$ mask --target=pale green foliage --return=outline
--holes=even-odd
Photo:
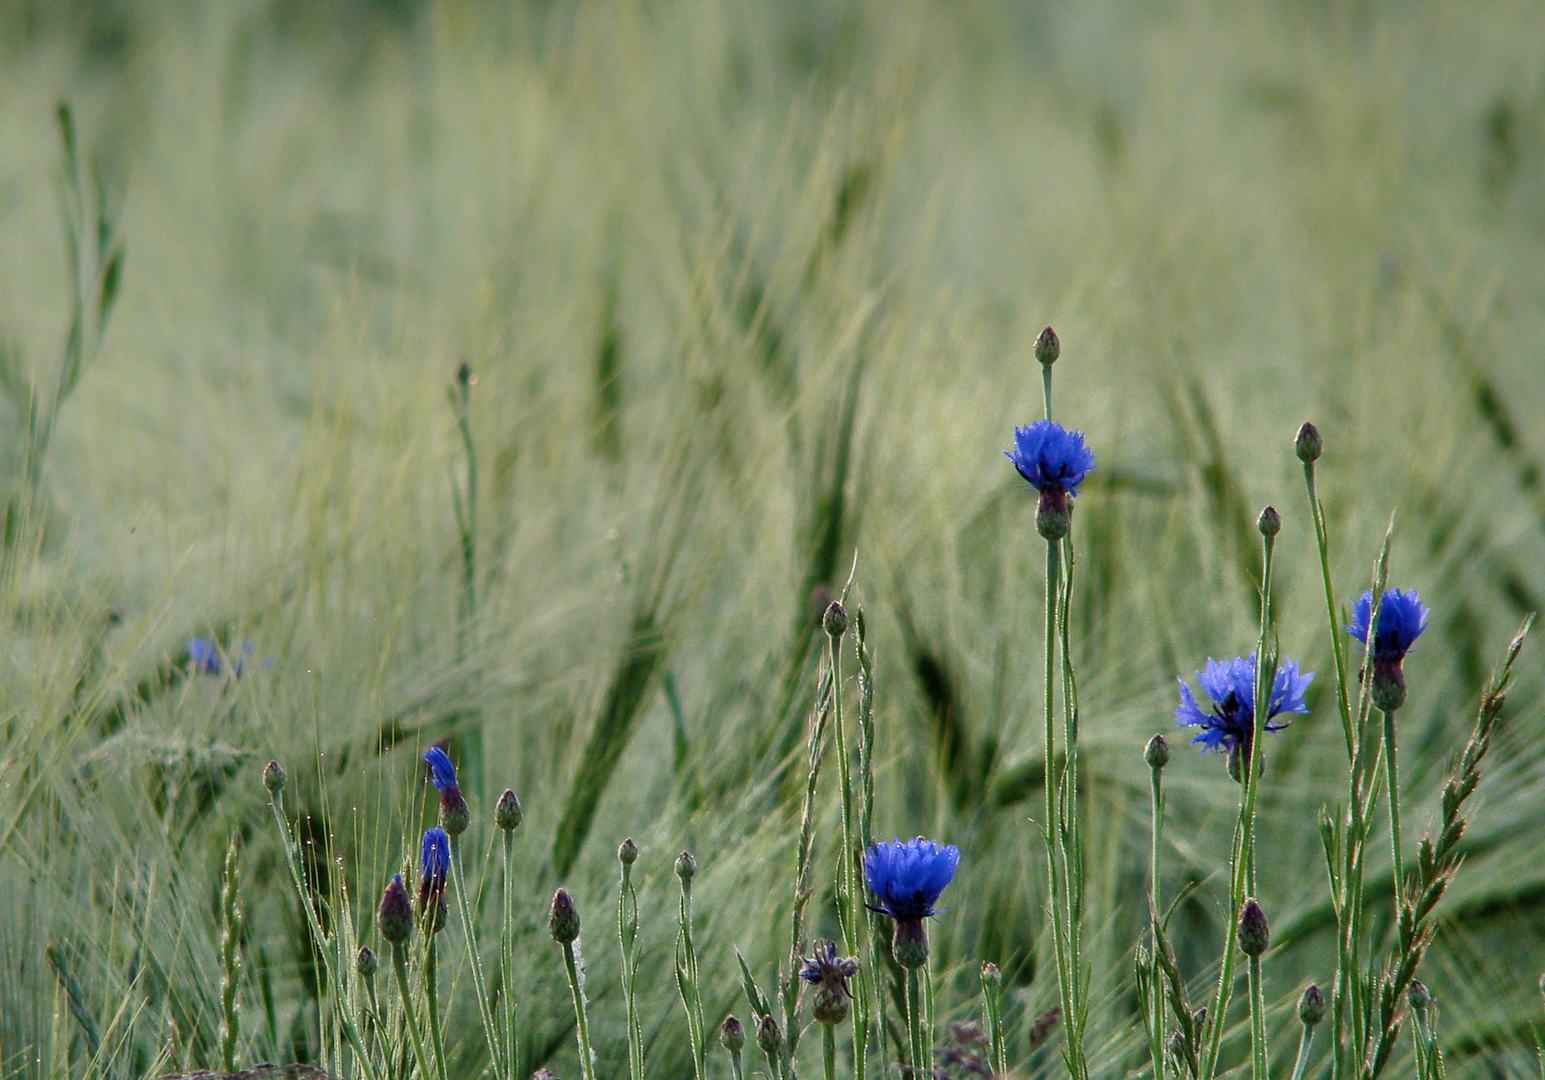
[[[1000,965],[1008,1062],[1024,1071],[1055,1064],[1060,1031],[1032,1054],[1026,1032],[1057,999],[1039,863],[1024,823],[1039,807],[1041,541],[1002,447],[1041,407],[1034,335],[1057,326],[1057,417],[1086,431],[1101,463],[1077,502],[1072,644],[1078,674],[1091,1074],[1145,1062],[1130,952],[1145,922],[1149,736],[1171,726],[1175,675],[1255,642],[1259,507],[1282,511],[1274,571],[1280,650],[1319,672],[1310,715],[1269,743],[1256,846],[1276,944],[1263,989],[1278,1065],[1291,1053],[1302,984],[1330,978],[1334,939],[1315,821],[1345,790],[1323,604],[1293,433],[1314,418],[1338,594],[1353,599],[1396,512],[1392,581],[1422,590],[1435,624],[1408,662],[1400,764],[1408,850],[1434,824],[1442,769],[1464,740],[1491,659],[1545,590],[1544,411],[1545,57],[1528,0],[1397,8],[1269,3],[1117,5],[738,3],[411,5],[268,6],[100,4],[90,16],[32,0],[0,8],[0,348],[46,380],[72,316],[58,212],[56,101],[73,103],[82,154],[121,177],[124,267],[110,326],[53,427],[43,476],[49,525],[10,550],[0,571],[0,1076],[133,1076],[210,1066],[219,1059],[221,859],[229,836],[242,835],[239,1062],[335,1059],[344,1044],[279,851],[258,772],[277,757],[304,867],[349,947],[373,943],[373,902],[417,850],[422,746],[475,725],[487,736],[464,853],[486,948],[499,940],[493,798],[513,786],[526,812],[514,845],[521,1060],[578,1076],[569,993],[543,918],[560,883],[594,916],[584,955],[592,1041],[604,1077],[629,1059],[610,922],[618,839],[638,839],[639,1007],[652,1078],[691,1072],[672,968],[676,851],[699,852],[692,926],[706,1021],[746,1009],[733,945],[768,988],[787,947],[788,903],[819,639],[811,590],[842,587],[854,551],[875,676],[876,838],[927,833],[961,845],[961,874],[930,934],[939,1027],[976,1009],[980,963]],[[1545,949],[1541,666],[1521,665],[1424,979],[1440,1002],[1444,1060],[1457,1076],[1530,1069]],[[1238,792],[1222,765],[1174,739],[1165,779],[1164,898],[1199,879],[1166,931],[1196,1004],[1209,999],[1227,905],[1226,863]],[[439,955],[451,1073],[469,1076],[487,1052],[458,919]],[[468,589],[452,497],[466,460],[446,392],[466,359],[478,459],[476,590]],[[179,678],[186,638],[210,632],[273,663],[238,681]],[[839,808],[821,802],[809,932],[838,936],[830,899]],[[1222,1060],[1246,1059],[1243,1010],[1235,1010]],[[1387,853],[1370,852],[1369,895],[1388,895]],[[1408,1035],[1388,1075],[1410,1075]],[[563,812],[593,801],[588,831]]]

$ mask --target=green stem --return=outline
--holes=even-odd
[[[1151,816],[1151,876],[1150,899],[1151,918],[1156,922],[1161,918],[1161,843],[1163,815],[1162,767],[1151,767],[1150,772]],[[1151,1004],[1150,1053],[1155,1080],[1164,1080],[1166,1071],[1164,1049],[1164,998],[1161,989],[1159,955],[1159,943],[1154,940],[1151,964]]]
[[[836,1058],[835,1025],[823,1023],[822,1028],[823,1060],[823,1072],[825,1080],[836,1080]]]
[[[1059,994],[1065,1020],[1073,1015],[1066,931],[1058,862],[1057,778],[1055,764],[1055,680],[1057,653],[1057,608],[1059,593],[1059,547],[1056,541],[1047,541],[1046,581],[1043,742],[1043,764],[1044,810],[1043,837],[1048,870],[1048,906],[1051,911]]]
[[[1243,790],[1231,869],[1229,918],[1214,1003],[1209,1013],[1211,1034],[1203,1064],[1203,1080],[1210,1080],[1216,1073],[1226,1021],[1226,1011],[1232,994],[1234,955],[1237,941],[1238,913],[1245,897],[1254,891],[1254,840],[1256,808],[1262,756],[1262,745],[1275,667],[1266,654],[1270,626],[1274,536],[1263,536],[1263,559],[1259,634],[1257,643],[1252,737],[1243,778]]]
[[[370,1025],[367,1046],[373,1058],[379,1043],[384,1048],[386,1044],[385,1037],[383,1033],[383,1021],[373,977],[365,979]]]
[[[1268,1053],[1265,1023],[1265,1012],[1260,955],[1250,957],[1248,962],[1252,1053],[1252,1080],[1269,1080],[1268,1065]]]
[[[595,1080],[594,1060],[591,1046],[586,1005],[574,951],[573,943],[563,943],[562,948],[576,1019],[576,1032],[582,1076],[586,1080]]]
[[[428,937],[425,971],[427,1006],[432,1047],[438,1069],[439,1080],[450,1080],[446,1060],[444,1034],[438,999],[437,949],[434,932],[429,932]]]
[[[1295,1062],[1290,1080],[1303,1080],[1308,1066],[1310,1048],[1313,1036],[1313,1026],[1305,1024],[1302,1028]]]
[[[927,1060],[924,1045],[918,971],[914,968],[907,968],[906,973],[906,997],[910,1063],[914,1072],[927,1069]]]
[[[730,1050],[732,1073],[733,1080],[744,1080],[744,1074],[741,1050]]]
[[[1347,665],[1343,631],[1338,618],[1334,589],[1331,574],[1326,521],[1322,505],[1317,497],[1315,471],[1313,463],[1305,463],[1304,468],[1306,488],[1309,501],[1333,650],[1334,671],[1338,710],[1344,731],[1345,746],[1349,763],[1354,756],[1355,740],[1347,678]]]
[[[392,963],[403,1007],[405,1025],[408,1030],[420,1074],[427,1079],[431,1074],[429,1059],[423,1043],[422,1034],[417,1018],[407,974],[405,944],[395,942],[392,946]]]
[[[474,989],[478,1004],[480,1018],[490,1055],[489,1060],[495,1065],[503,1059],[477,941],[470,909],[462,866],[460,837],[453,844],[451,865],[452,889],[457,898],[457,906],[465,943],[472,966]]]
[[[506,829],[502,839],[502,910],[500,941],[501,980],[503,988],[502,1007],[505,1030],[505,1080],[514,1080],[519,1074],[519,1043],[516,1006],[514,999],[513,929],[514,921],[512,854],[514,834]]]
[[[984,972],[982,983],[984,1019],[988,1030],[991,1048],[994,1076],[1007,1077],[1006,1046],[1001,1015],[1001,983],[989,981]]]
[[[1057,624],[1062,673],[1065,758],[1061,787],[1061,819],[1058,837],[1066,893],[1069,984],[1072,995],[1072,1007],[1065,1015],[1065,1028],[1071,1070],[1076,1080],[1087,1080],[1088,1067],[1083,1048],[1085,1013],[1086,972],[1082,957],[1083,856],[1078,809],[1078,713],[1077,688],[1071,660],[1069,618],[1071,608],[1074,564],[1070,533],[1062,542],[1062,567]]]
[[[1394,909],[1397,919],[1402,906],[1404,878],[1400,815],[1400,804],[1396,742],[1395,713],[1383,711],[1383,735],[1387,796],[1390,819],[1390,834],[1394,887]]]
[[[689,1041],[696,1080],[706,1080],[706,1034],[697,958],[692,934],[691,881],[689,877],[680,877],[678,981],[688,1024]]]
[[[643,1068],[642,1031],[636,1003],[637,963],[636,943],[639,926],[637,895],[631,880],[631,865],[622,863],[617,915],[621,961],[630,1080],[642,1080]]]

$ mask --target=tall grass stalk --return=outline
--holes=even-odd
[[[315,954],[323,961],[325,982],[333,994],[333,1011],[342,1034],[353,1050],[360,1069],[372,1080],[377,1077],[348,1005],[349,998],[340,971],[336,935],[329,936],[323,932],[315,905],[302,875],[301,866],[291,831],[283,810],[282,790],[270,790],[270,806],[279,835],[285,862],[302,907],[312,939]]]
[[[856,819],[847,734],[842,705],[841,641],[847,630],[848,617],[837,603],[826,617],[827,641],[827,662],[832,676],[832,709],[841,809],[842,848],[839,860],[840,892],[838,902],[846,953],[866,957],[869,945],[867,909],[864,903],[858,868],[861,839]],[[865,1080],[867,1073],[867,1043],[870,1024],[870,964],[863,964],[855,980],[855,1006],[852,1011],[853,1037],[853,1073],[855,1080]]]

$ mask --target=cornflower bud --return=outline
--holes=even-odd
[[[693,880],[697,871],[697,862],[692,854],[687,851],[682,851],[675,861],[674,868],[676,874],[683,882]]]
[[[740,1021],[733,1015],[728,1015],[722,1023],[719,1034],[720,1041],[724,1048],[733,1055],[740,1053],[745,1044],[746,1038],[744,1029]]]
[[[509,832],[519,827],[523,819],[523,810],[519,800],[512,789],[506,788],[496,803],[495,816],[496,825],[505,832]]]
[[[636,863],[639,853],[639,848],[630,836],[619,845],[617,855],[619,862],[622,866],[631,866]]]
[[[983,964],[981,971],[981,980],[984,985],[995,989],[1002,985],[1002,973],[996,964],[989,961]]]
[[[1300,460],[1306,464],[1312,464],[1320,458],[1323,450],[1323,443],[1322,438],[1316,426],[1311,422],[1306,421],[1299,429],[1295,439],[1295,451]]]
[[[370,980],[375,974],[378,967],[378,961],[375,953],[366,945],[362,945],[358,951],[356,959],[356,970],[363,977]]]
[[[1044,366],[1048,366],[1054,363],[1060,356],[1060,341],[1054,329],[1049,325],[1044,327],[1035,340],[1033,350],[1036,360]]]
[[[757,1044],[764,1054],[771,1056],[775,1055],[780,1051],[783,1041],[783,1034],[780,1026],[772,1014],[768,1013],[762,1016],[758,1023],[756,1035]]]
[[[1267,506],[1261,512],[1258,518],[1257,527],[1262,536],[1268,538],[1274,537],[1281,531],[1282,521],[1279,513],[1273,506]]]
[[[1408,991],[1408,999],[1412,1008],[1421,1011],[1432,1003],[1432,996],[1424,983],[1420,980],[1413,980]]]
[[[1254,898],[1247,898],[1241,907],[1238,926],[1238,941],[1240,949],[1247,957],[1258,957],[1269,948],[1270,938],[1267,920],[1263,910]]]
[[[563,945],[572,944],[580,935],[580,917],[573,899],[567,891],[561,888],[555,892],[550,908],[549,928],[554,940]]]
[[[412,905],[400,874],[394,876],[384,892],[377,912],[377,922],[382,938],[392,945],[399,945],[406,941],[411,933],[413,922]]]
[[[287,774],[281,765],[275,760],[270,760],[265,766],[262,772],[262,781],[264,786],[272,795],[277,796],[285,788],[287,781]]]
[[[1314,1027],[1323,1020],[1326,1009],[1326,1003],[1323,992],[1318,984],[1311,983],[1304,989],[1298,1004],[1297,1014],[1301,1022],[1307,1027]]]
[[[1146,745],[1144,753],[1144,760],[1151,769],[1159,770],[1164,768],[1169,761],[1170,753],[1167,741],[1162,734],[1155,734]]]

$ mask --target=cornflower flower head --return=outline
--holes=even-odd
[[[1072,498],[1078,494],[1078,487],[1096,466],[1094,454],[1086,445],[1082,431],[1070,431],[1054,421],[1043,419],[1015,430],[1015,447],[1004,452],[1024,480],[1039,493],[1036,522],[1038,532],[1049,541],[1065,537],[1071,528]]]
[[[1386,590],[1381,595],[1372,645],[1373,673],[1371,696],[1372,702],[1384,712],[1395,712],[1404,702],[1406,695],[1403,661],[1407,653],[1428,626],[1429,609],[1422,604],[1416,590]],[[1352,637],[1367,647],[1373,616],[1373,600],[1371,591],[1365,591],[1354,606],[1353,621],[1346,629]]]
[[[847,1018],[852,995],[847,982],[859,972],[859,962],[857,957],[840,957],[835,941],[825,940],[816,942],[812,956],[806,959],[800,972],[800,977],[813,986],[812,1016],[817,1022],[830,1025],[840,1024]]]
[[[450,865],[450,842],[447,831],[437,826],[425,831],[422,841],[420,867],[421,872],[418,899],[419,915],[429,926],[431,932],[436,932],[443,927],[446,916],[446,883]]]
[[[452,836],[458,835],[465,831],[470,821],[470,809],[458,783],[455,767],[446,751],[438,746],[432,746],[422,756],[429,768],[431,782],[440,794],[440,823],[446,833]]]
[[[1197,673],[1197,681],[1210,699],[1210,708],[1204,709],[1184,679],[1179,679],[1180,697],[1175,719],[1182,726],[1201,728],[1191,743],[1212,751],[1226,752],[1230,755],[1231,771],[1237,771],[1237,761],[1248,759],[1255,723],[1255,676],[1256,658],[1254,653],[1220,662],[1209,658],[1204,669]],[[1309,712],[1304,693],[1314,677],[1313,673],[1300,673],[1298,662],[1290,658],[1280,664],[1274,676],[1264,730],[1276,732],[1287,726],[1287,722],[1275,718],[1288,713],[1302,714]]]
[[[934,915],[939,897],[952,880],[959,863],[960,854],[957,847],[918,837],[909,841],[896,840],[874,844],[864,854],[864,870],[866,882],[876,901],[870,908],[893,919],[893,951],[898,963],[907,968],[921,967],[928,958],[928,943],[923,920]]]

